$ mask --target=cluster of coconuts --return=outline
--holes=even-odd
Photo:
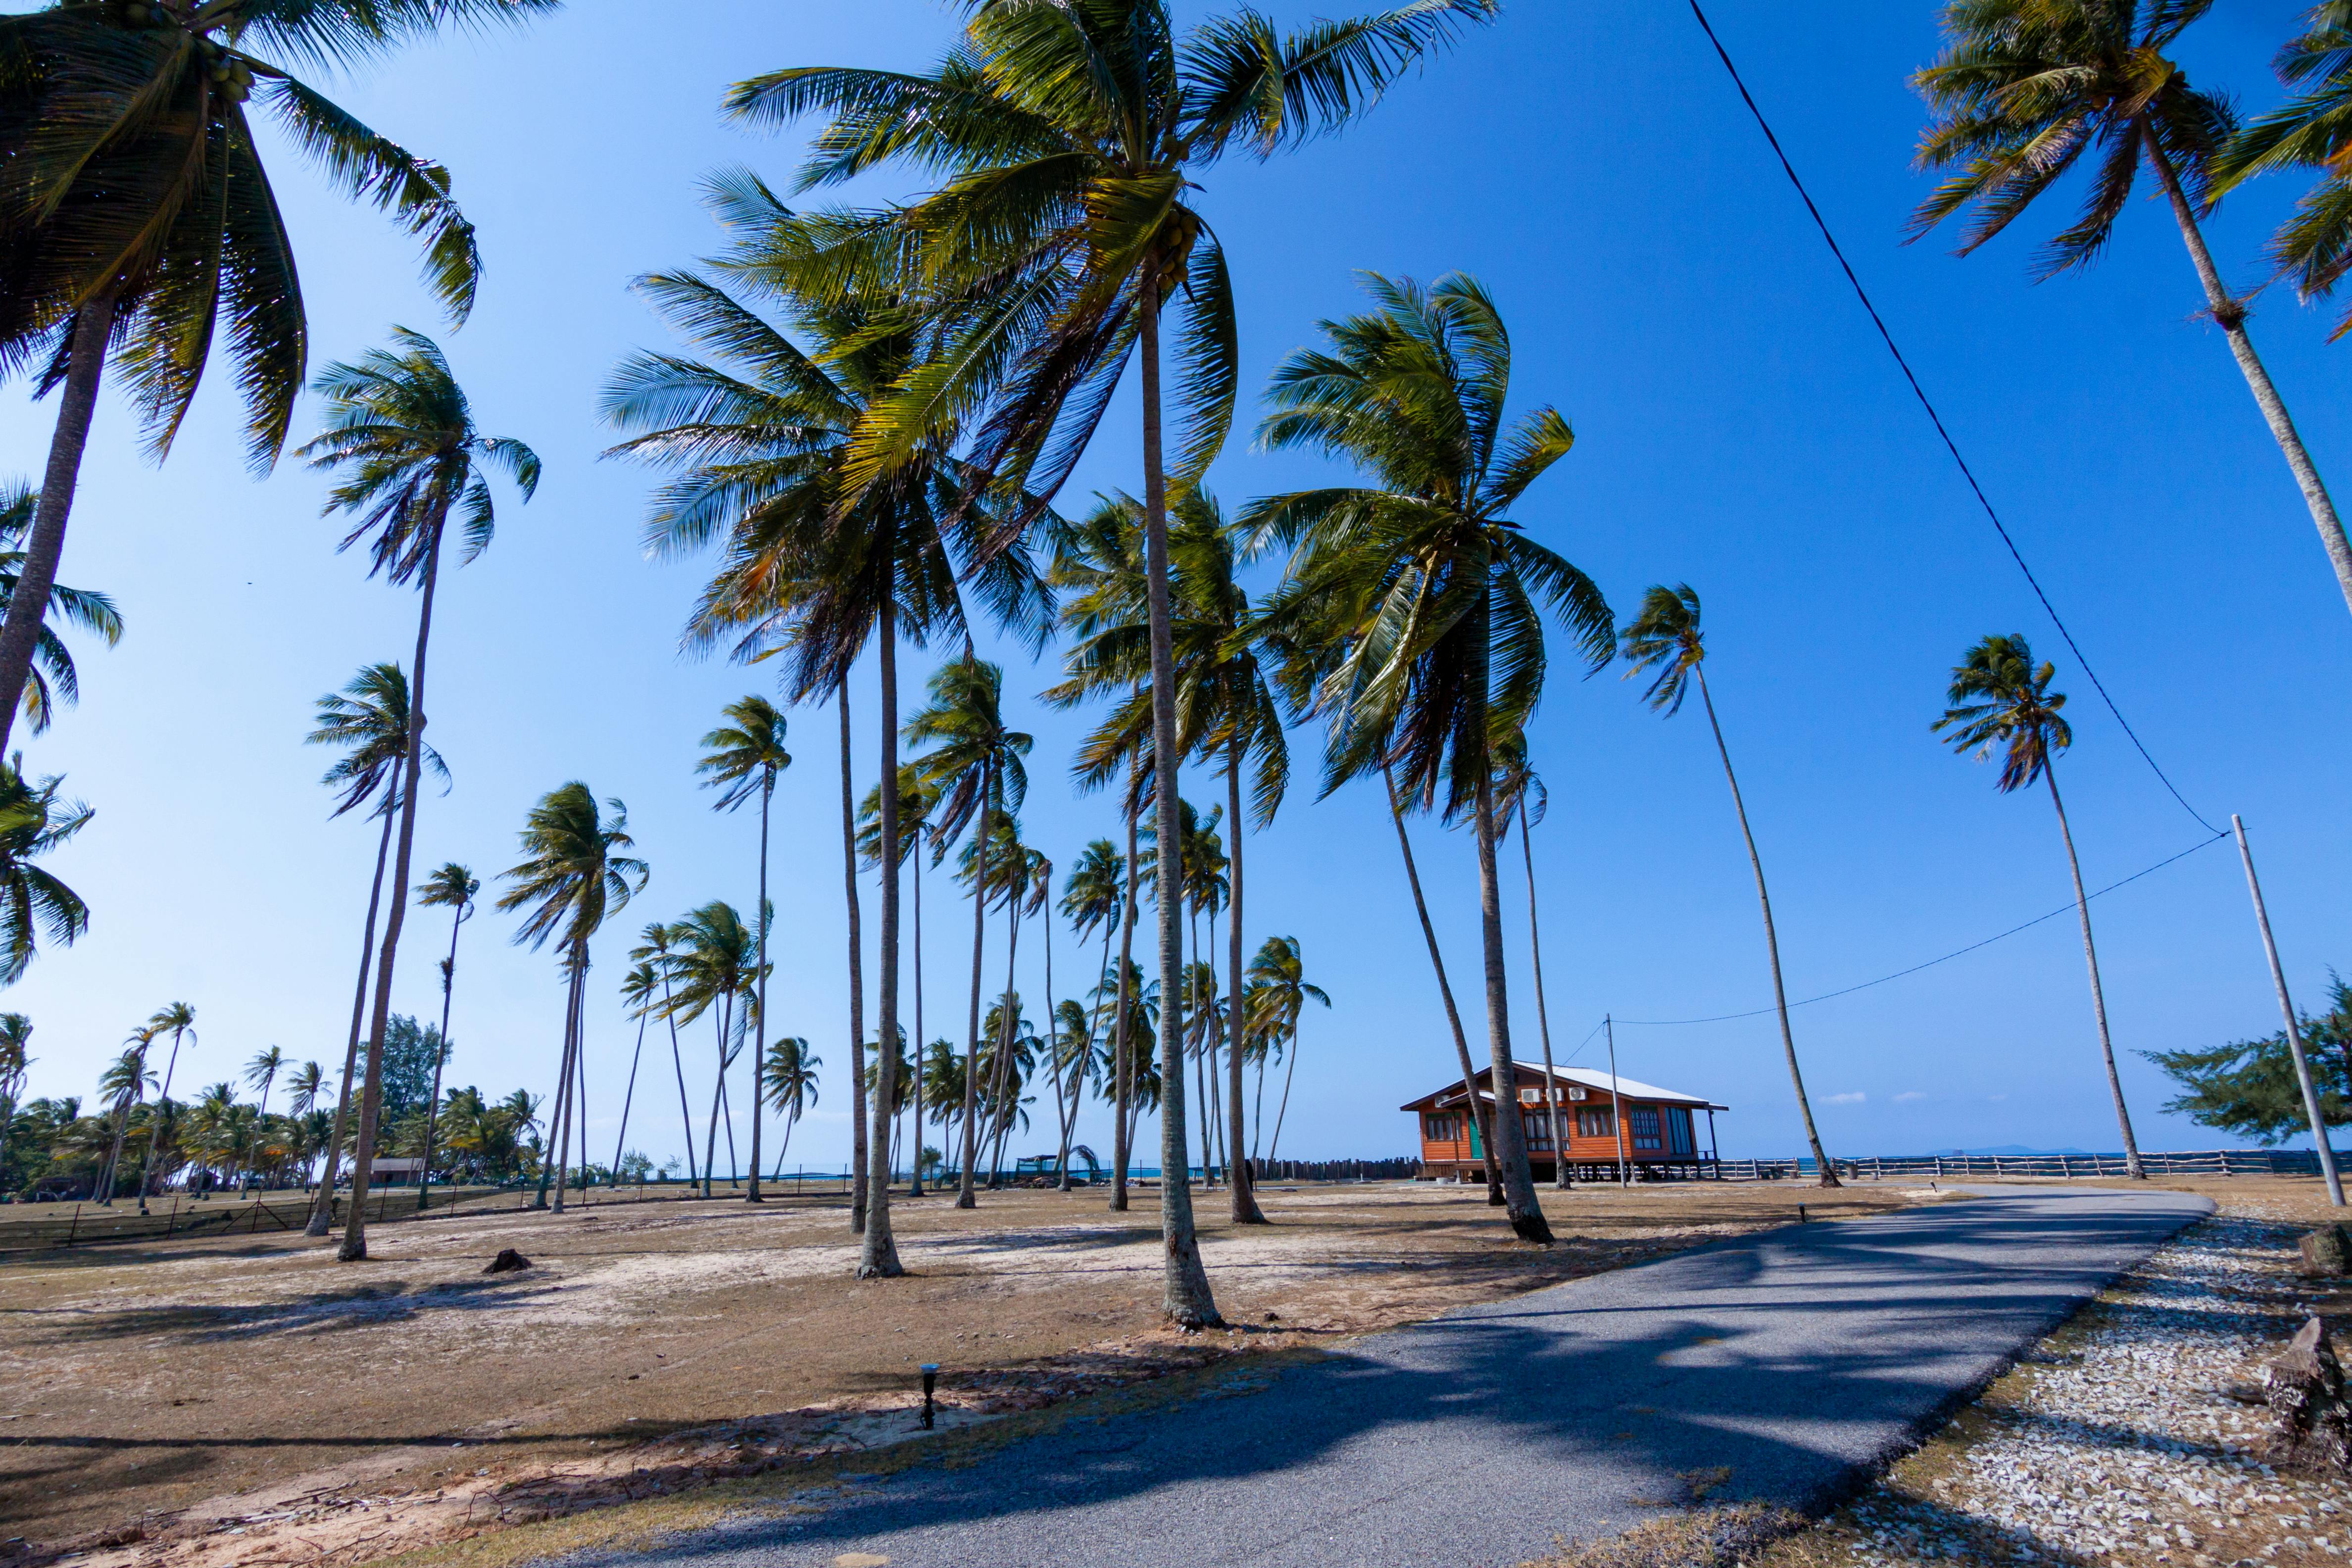
[[[244,62],[232,58],[221,44],[207,36],[197,38],[197,51],[207,63],[207,74],[222,96],[232,102],[242,102],[249,96],[255,77]],[[169,26],[173,19],[157,5],[143,0],[130,0],[122,8],[123,20],[131,26]]]

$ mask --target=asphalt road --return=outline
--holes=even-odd
[[[1728,1466],[1723,1498],[1808,1505],[1830,1501],[1864,1468],[1899,1451],[2112,1279],[2212,1206],[2183,1194],[2027,1189],[1957,1204],[1745,1237],[1357,1342],[1347,1352],[1176,1406],[1076,1425],[959,1471],[923,1467],[807,1499],[822,1511],[729,1527],[642,1552],[589,1561],[716,1568],[824,1568],[841,1558],[898,1568],[1506,1568],[1655,1516],[1656,1500],[1682,1498],[1681,1473]]]

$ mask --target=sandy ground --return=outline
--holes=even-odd
[[[0,1517],[16,1558],[84,1552],[91,1563],[358,1563],[610,1501],[670,1495],[772,1471],[839,1470],[912,1433],[919,1363],[940,1363],[943,1424],[951,1427],[1194,1372],[1235,1354],[1290,1352],[1795,1217],[1878,1210],[1928,1196],[1912,1186],[1813,1189],[1678,1184],[1544,1195],[1561,1244],[1546,1250],[1513,1242],[1477,1189],[1404,1184],[1273,1189],[1263,1194],[1272,1228],[1224,1226],[1222,1194],[1202,1194],[1203,1251],[1231,1330],[1186,1336],[1160,1325],[1157,1204],[1146,1194],[1129,1215],[1107,1214],[1101,1192],[987,1194],[976,1213],[931,1198],[894,1207],[908,1279],[859,1285],[848,1278],[856,1252],[839,1203],[661,1202],[545,1215],[467,1215],[372,1228],[370,1262],[339,1266],[328,1247],[281,1235],[93,1249],[0,1266]],[[508,1246],[533,1259],[529,1271],[485,1277],[484,1264]]]

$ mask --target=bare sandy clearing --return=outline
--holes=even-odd
[[[1160,1327],[1157,1205],[1110,1215],[1101,1192],[991,1194],[973,1213],[935,1197],[895,1206],[907,1279],[856,1284],[845,1212],[835,1201],[645,1203],[550,1215],[475,1215],[373,1229],[371,1262],[340,1267],[329,1248],[281,1235],[100,1249],[0,1266],[0,1518],[44,1548],[122,1540],[106,1560],[157,1565],[365,1559],[626,1498],[666,1497],[722,1480],[843,1461],[910,1426],[919,1363],[939,1361],[951,1422],[1029,1409],[1184,1371],[1234,1353],[1296,1351],[1792,1218],[1799,1200],[1822,1215],[1891,1207],[1928,1195],[1904,1189],[1802,1190],[1707,1185],[1545,1194],[1561,1244],[1547,1251],[1513,1243],[1476,1189],[1374,1184],[1266,1192],[1275,1226],[1237,1230],[1213,1223],[1223,1194],[1202,1194],[1203,1250],[1232,1331],[1184,1337]],[[504,1246],[532,1258],[530,1271],[487,1278],[480,1269]]]

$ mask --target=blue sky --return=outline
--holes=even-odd
[[[2045,797],[2006,797],[1929,735],[1949,665],[1979,635],[2021,630],[2052,658],[2063,651],[1912,402],[1688,16],[1677,5],[1519,3],[1346,135],[1273,165],[1220,168],[1200,197],[1234,256],[1249,390],[1323,318],[1357,308],[1356,270],[1480,276],[1513,326],[1518,403],[1567,412],[1580,446],[1530,496],[1521,520],[1594,575],[1622,616],[1650,583],[1689,580],[1706,600],[1715,690],[1772,880],[1791,995],[1805,998],[1917,963],[2065,904],[2067,875]],[[610,1142],[635,1037],[614,995],[634,931],[717,896],[751,903],[756,821],[714,815],[691,776],[698,736],[762,674],[677,655],[698,566],[649,564],[637,544],[648,475],[600,458],[597,389],[628,350],[666,341],[627,283],[715,248],[698,182],[732,162],[786,178],[795,143],[724,125],[716,104],[730,80],[787,63],[922,64],[944,44],[953,15],[929,0],[710,0],[664,8],[581,0],[527,32],[415,49],[334,86],[375,127],[450,166],[490,268],[473,322],[446,341],[486,430],[529,440],[548,463],[537,501],[503,504],[497,544],[447,584],[438,612],[431,716],[456,784],[421,807],[418,858],[502,870],[529,804],[568,778],[624,799],[653,884],[599,945],[589,1026],[592,1128]],[[2330,963],[2347,964],[2345,705],[2352,620],[2161,207],[2137,201],[2093,272],[2030,286],[2028,254],[2055,214],[1964,260],[1899,237],[1927,183],[1907,163],[1922,115],[1905,81],[1935,48],[1930,5],[1717,3],[1714,19],[2018,539],[2139,731],[2200,811],[2249,819],[2293,986],[2316,1003]],[[86,1093],[128,1029],[169,999],[196,1005],[201,1038],[183,1083],[214,1082],[268,1044],[334,1065],[343,1040],[373,839],[363,823],[327,820],[310,704],[368,660],[407,657],[415,604],[335,552],[318,479],[290,461],[259,483],[241,469],[234,406],[216,380],[163,467],[144,459],[122,403],[105,396],[65,559],[65,580],[115,594],[131,626],[119,651],[84,651],[84,703],[29,750],[99,814],[55,866],[97,911],[84,942],[44,956],[5,1001],[37,1020],[33,1093]],[[1612,671],[1588,681],[1560,664],[1533,735],[1553,805],[1535,841],[1556,1052],[1594,1066],[1600,1018],[1683,1019],[1759,1008],[1770,997],[1747,865],[1701,716],[1656,719]],[[2073,921],[2063,917],[1920,975],[1797,1011],[1797,1040],[1834,1151],[2115,1144]],[[1360,787],[1315,802],[1310,764],[1274,827],[1250,843],[1250,940],[1295,933],[1335,1008],[1308,1017],[1285,1153],[1389,1155],[1412,1147],[1399,1105],[1445,1079],[1452,1054],[1380,802]],[[2221,1136],[2159,1113],[2163,1080],[2134,1054],[2273,1030],[2277,1018],[2238,867],[2218,845],[2095,905],[2124,1080],[2147,1147],[2212,1147]],[[845,1159],[847,1041],[834,718],[793,715],[794,764],[777,796],[778,1030],[807,1035],[826,1063],[821,1110],[792,1145],[814,1167]],[[403,237],[331,196],[281,147],[275,162],[310,300],[315,365],[366,349],[396,322],[440,331]],[[562,1000],[551,957],[509,946],[512,920],[485,910],[460,951],[452,1078],[494,1093],[551,1085]],[[1769,1016],[1617,1030],[1623,1071],[1722,1100],[1726,1154],[1793,1153],[1801,1137]],[[2079,742],[2062,771],[2089,882],[2108,884],[2202,838],[2061,657]],[[2331,313],[2265,293],[2252,329],[2325,472],[2352,487],[2346,355],[2324,342]],[[1113,814],[1061,783],[1082,720],[1042,708],[1055,657],[1008,679],[1035,744],[1028,836],[1065,869]],[[2260,107],[2276,95],[2264,62],[2299,14],[2286,0],[2241,0],[2198,25],[2183,52],[2196,79]],[[1467,836],[1420,826],[1417,843],[1456,981],[1476,971],[1475,865]],[[2258,281],[2260,242],[2295,193],[2275,182],[2233,198],[2210,232],[2231,278]],[[928,1032],[962,1017],[945,880],[929,887]],[[1212,481],[1233,502],[1331,471],[1234,443]],[[1066,499],[1136,483],[1133,401],[1122,401]],[[51,410],[0,393],[0,471],[37,473]],[[443,921],[415,920],[394,1006],[431,1014]],[[1516,855],[1506,864],[1519,1051],[1537,1051]],[[663,1158],[683,1139],[644,1079],[628,1142]],[[855,694],[860,791],[874,778],[871,671]],[[713,1047],[697,1030],[687,1065],[707,1097]],[[1057,937],[1055,982],[1068,991],[1075,947]]]

